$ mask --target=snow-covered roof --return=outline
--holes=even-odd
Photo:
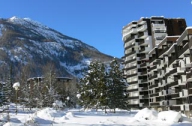
[[[192,29],[192,26],[188,27],[187,26],[186,30],[191,29]]]
[[[27,81],[40,79],[44,79],[46,77],[34,77],[27,79]],[[56,79],[68,80],[72,80],[72,78],[68,77],[56,77]]]

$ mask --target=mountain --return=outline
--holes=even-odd
[[[6,68],[12,68],[15,75],[21,71],[22,66],[27,66],[25,65],[33,64],[33,71],[31,76],[42,76],[42,67],[49,63],[53,63],[56,69],[60,72],[60,76],[67,76],[82,77],[82,70],[86,68],[91,61],[98,60],[102,62],[106,62],[112,60],[113,57],[100,52],[95,48],[89,45],[84,43],[78,39],[67,36],[57,31],[42,24],[32,20],[28,18],[23,18],[13,17],[8,19],[0,18],[0,71]],[[32,68],[32,66],[29,67]]]

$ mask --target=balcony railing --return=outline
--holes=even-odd
[[[159,50],[159,56],[160,56],[166,52],[169,48],[167,46],[167,48]]]
[[[161,105],[157,102],[153,102],[155,103],[151,102],[150,105],[151,106],[158,106]]]
[[[142,48],[138,51],[141,52],[145,51],[145,48]]]
[[[137,69],[136,68],[138,67],[136,66],[133,66],[125,68],[125,70]]]
[[[183,91],[179,92],[179,96],[182,97],[187,97],[188,95],[188,90],[187,89],[183,89],[181,90]]]
[[[145,54],[144,56],[141,56],[140,59],[141,60],[146,58]]]
[[[139,99],[139,96],[129,96],[128,99]]]
[[[140,67],[142,67],[146,66],[146,63],[142,63],[141,65],[140,63]]]
[[[143,25],[137,28],[138,31],[142,31],[146,30],[147,26],[148,25]]]
[[[178,84],[178,81],[173,81],[175,82],[167,83],[167,87],[169,88],[175,86],[179,85]]]
[[[146,42],[142,39],[143,40],[139,39],[136,39],[136,44],[137,42],[139,46],[140,45]]]
[[[170,108],[171,110],[180,111],[180,106],[170,106]]]
[[[192,89],[189,89],[188,92],[189,95],[192,95]]]
[[[128,37],[125,41],[125,42],[129,42],[134,39],[136,38],[132,36],[130,37]]]
[[[133,74],[130,74],[126,76],[128,78],[134,76],[138,75],[137,74],[137,73]]]
[[[131,45],[125,47],[125,51],[126,50],[135,46],[135,44],[131,44]]]
[[[152,62],[157,59],[156,56],[153,56],[149,58],[149,63],[153,63]]]
[[[151,71],[157,68],[157,65],[153,65],[155,66],[151,66],[149,70]]]
[[[166,75],[167,77],[171,75],[172,74],[177,73],[177,68],[173,68],[173,69],[168,71],[168,69],[166,70],[167,74]]]
[[[178,54],[179,58],[182,54],[185,54],[185,52],[188,48],[189,50],[189,46],[188,43],[184,45],[184,47],[178,50]]]
[[[127,89],[128,92],[131,92],[138,91],[138,88],[134,88],[136,89]]]
[[[164,36],[165,35],[156,37],[156,40],[162,40],[166,37]]]
[[[190,89],[192,89],[192,83],[190,82],[187,83],[187,88]]]
[[[139,32],[138,38],[142,37],[143,35],[144,37],[144,32],[140,33]]]
[[[156,29],[158,30],[154,30],[155,33],[166,33],[166,30],[160,30]]]
[[[138,75],[141,76],[145,76],[147,73],[147,71],[142,71],[144,72],[138,72]]]
[[[169,94],[171,99],[178,98],[179,98],[179,93],[174,93],[176,94]]]
[[[137,81],[131,81],[133,82],[128,82],[129,85],[136,84],[139,82]]]
[[[128,60],[125,62],[125,64],[130,63],[137,60],[136,59],[136,58]]]
[[[135,28],[134,28],[130,29],[130,30],[123,33],[123,40],[124,38],[124,37],[128,36],[132,33],[136,33],[137,31],[137,29]]]
[[[128,107],[133,108],[139,108],[139,104],[137,103],[138,104],[134,104],[128,103]]]
[[[157,74],[153,74],[155,75],[149,77],[149,80],[156,78],[157,78]]]
[[[159,96],[159,93],[154,93],[149,95],[151,96],[149,97],[155,97]]]
[[[149,88],[159,87],[158,86],[157,82],[156,84],[150,85]]]
[[[126,54],[125,55],[125,56],[129,56],[136,53],[136,51],[131,51],[133,52],[130,52]]]
[[[148,81],[147,79],[142,79],[140,80],[142,84],[143,83],[144,83]]]

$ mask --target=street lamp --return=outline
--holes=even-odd
[[[16,93],[16,116],[17,114],[17,98],[18,92],[20,85],[20,84],[21,83],[17,82],[13,84],[13,88],[15,89]]]

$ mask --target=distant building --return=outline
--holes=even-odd
[[[134,108],[139,108],[148,107],[150,102],[149,97],[149,91],[148,87],[150,83],[149,82],[150,79],[153,78],[152,76],[148,77],[148,69],[147,69],[149,65],[149,52],[155,47],[161,43],[166,37],[166,36],[170,36],[181,35],[184,30],[185,30],[186,26],[186,24],[185,19],[177,18],[152,17],[150,18],[142,18],[138,21],[134,21],[130,23],[124,27],[123,28],[122,32],[124,44],[124,52],[125,54],[123,58],[124,60],[124,73],[129,86],[127,89],[129,93],[128,101],[129,103],[129,107]]]

